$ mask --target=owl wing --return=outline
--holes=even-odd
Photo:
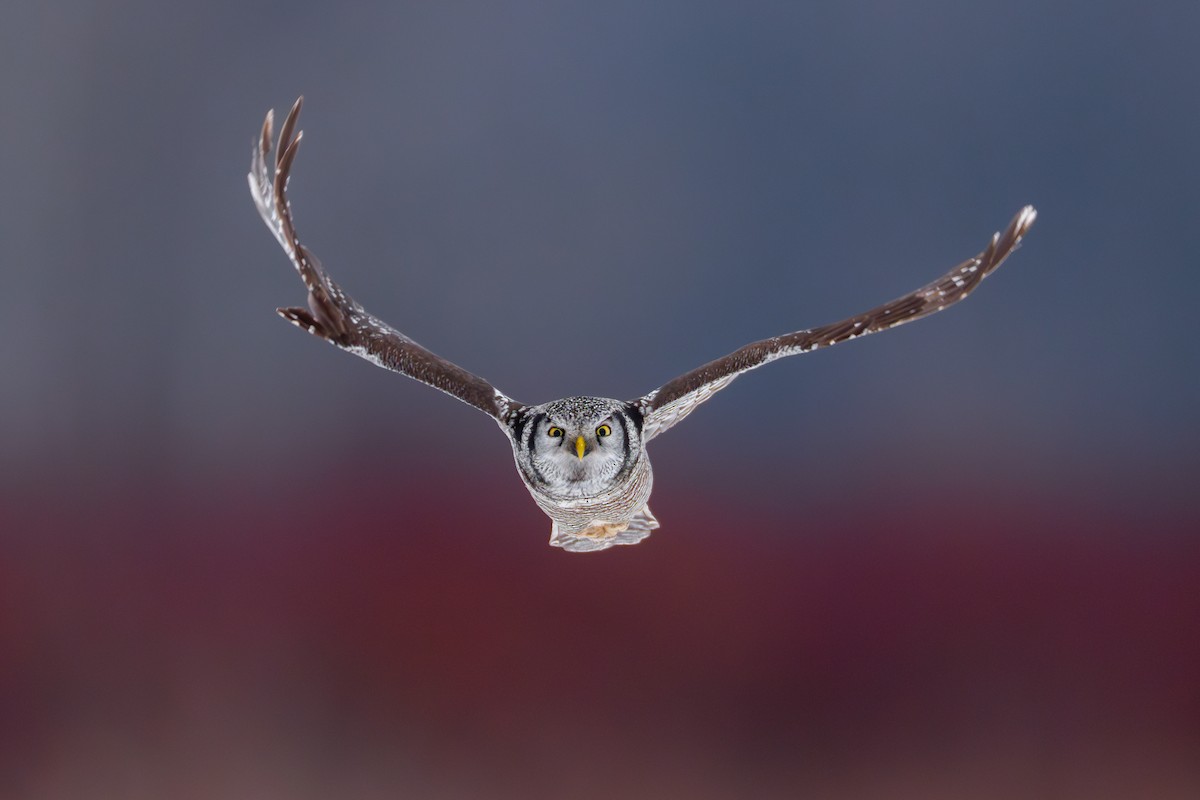
[[[262,218],[293,263],[308,290],[308,308],[281,308],[276,311],[285,319],[345,350],[385,368],[401,373],[447,393],[487,413],[503,423],[510,413],[521,406],[485,380],[436,355],[367,312],[331,279],[318,260],[297,238],[286,193],[290,172],[302,135],[294,128],[303,102],[301,97],[291,109],[280,132],[272,169],[268,169],[274,112],[268,112],[260,135],[254,145],[249,182],[254,202]]]
[[[671,427],[743,373],[783,357],[800,354],[887,329],[931,315],[967,297],[981,281],[997,268],[1018,245],[1035,220],[1037,211],[1031,206],[1026,206],[1018,212],[1004,232],[995,234],[987,248],[980,254],[962,263],[940,278],[902,297],[845,320],[752,343],[676,378],[635,401],[645,417],[643,436],[647,441]]]

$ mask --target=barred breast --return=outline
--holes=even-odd
[[[643,455],[626,474],[623,479],[604,489],[582,496],[559,492],[527,484],[531,494],[538,505],[557,525],[561,532],[574,534],[595,525],[627,525],[646,505],[651,493],[653,478],[649,460]]]

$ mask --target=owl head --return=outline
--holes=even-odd
[[[606,398],[570,397],[528,409],[527,421],[515,445],[518,449],[519,460],[527,463],[528,479],[535,484],[570,494],[592,492],[623,476],[642,454],[640,419],[636,410],[627,403]]]

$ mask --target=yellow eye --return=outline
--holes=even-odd
[[[596,429],[596,433],[598,437],[608,437],[611,433],[611,429],[609,425],[605,424]]]
[[[560,428],[556,426],[551,426],[548,431],[548,435],[553,438],[560,438],[564,435],[564,431]]]

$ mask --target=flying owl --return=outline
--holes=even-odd
[[[258,212],[294,265],[308,290],[307,308],[280,308],[277,313],[304,330],[377,365],[408,376],[447,393],[491,416],[509,439],[519,475],[536,503],[552,520],[550,544],[574,552],[595,551],[639,542],[660,526],[647,505],[652,490],[652,472],[646,444],[676,424],[743,373],[784,357],[806,353],[922,318],[962,300],[1016,248],[1037,217],[1033,206],[1021,208],[1003,233],[995,234],[985,250],[931,283],[900,298],[844,320],[755,342],[684,374],[641,397],[626,401],[597,397],[569,397],[537,405],[518,403],[483,379],[438,356],[364,310],[331,279],[318,260],[298,239],[285,190],[302,135],[295,129],[303,98],[296,100],[280,131],[272,168],[268,168],[274,115],[269,111],[253,148],[249,185]]]

